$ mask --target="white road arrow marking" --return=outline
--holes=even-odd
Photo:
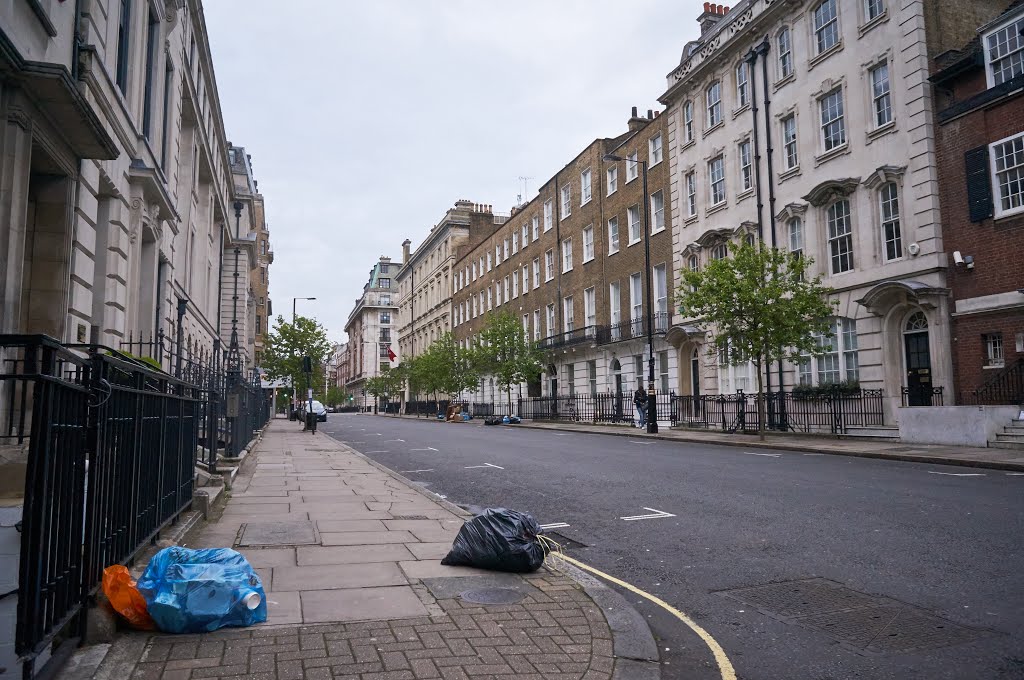
[[[986,476],[982,473],[952,473],[932,471],[928,471],[929,474],[943,475],[946,476],[969,477],[975,477]]]
[[[464,466],[464,469],[485,468],[489,467],[504,470],[504,468],[499,466],[494,465],[489,463],[486,463],[482,465],[468,466]]]
[[[417,473],[432,472],[435,470],[433,469],[420,469],[416,470],[411,470],[401,471],[399,472],[403,474],[408,473]]]
[[[571,526],[567,523],[561,522],[559,523],[555,523],[540,525],[540,528],[547,530],[561,528],[566,528]]]
[[[382,443],[395,442],[400,442],[405,443],[405,439],[393,439],[391,440],[382,440]]]
[[[773,457],[777,458],[781,456],[781,454],[775,453],[763,453],[747,452],[743,452],[747,455],[752,455],[769,457]]]
[[[438,449],[431,447],[427,447],[425,448],[418,448],[410,449],[410,451],[433,451],[437,453]]]
[[[653,514],[638,515],[634,516],[621,517],[619,518],[625,521],[632,521],[650,519],[675,517],[676,515],[648,507],[642,508],[649,511]]]

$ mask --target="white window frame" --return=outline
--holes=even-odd
[[[571,184],[566,184],[561,189],[561,204],[562,212],[560,217],[561,221],[571,215],[571,209],[572,205],[571,196]]]
[[[511,299],[510,295],[511,289],[511,278],[508,274],[504,278],[503,298],[506,303]]]
[[[561,244],[562,264],[562,273],[566,273],[573,270],[573,265],[572,236],[563,239]]]
[[[594,229],[592,224],[583,229],[583,262],[586,263],[591,261],[595,258],[594,237]]]
[[[749,105],[750,96],[749,77],[750,70],[747,62],[743,59],[737,66],[734,72],[735,83],[737,104],[737,108],[741,109]]]
[[[630,320],[631,326],[634,326],[631,337],[639,337],[642,333],[642,329],[639,334],[636,327],[642,319],[643,311],[643,302],[642,273],[638,272],[630,275]]]
[[[826,53],[842,43],[842,38],[839,11],[839,0],[822,0],[810,10],[810,15],[814,40],[815,55]],[[830,19],[823,16],[826,20],[819,25],[818,10],[827,5],[832,6],[834,16]],[[823,42],[827,42],[827,35],[834,35],[834,40],[831,44],[823,46]]]
[[[821,134],[820,138],[822,150],[826,153],[845,147],[848,143],[848,137],[845,122],[846,107],[843,87],[839,86],[818,99],[819,118]],[[839,126],[839,136],[841,140],[830,146],[828,129],[837,122]],[[832,107],[826,103],[834,97],[837,97],[838,106]],[[836,114],[826,120],[826,111],[829,115]]]
[[[513,232],[511,236],[511,254],[515,256],[518,252],[518,233]]]
[[[540,235],[540,218],[535,215],[532,219],[531,223],[532,233],[532,239],[535,243],[539,239]]]
[[[666,228],[664,190],[659,190],[650,195],[650,207],[652,219],[651,224],[651,233],[653,234],[661,232]]]
[[[1024,30],[1024,16],[1018,15],[986,32],[982,37],[987,85],[991,88],[1003,82],[1024,71],[1024,36],[1020,36],[1019,30]],[[1006,31],[1008,35],[1014,35],[1015,28],[1018,41],[1015,47],[997,59],[1010,59],[1010,77],[1006,77],[1001,71],[998,76],[993,67],[993,40],[999,33]],[[1017,74],[1012,73],[1016,70]]]
[[[581,188],[581,206],[585,205],[592,200],[592,176],[591,169],[588,168],[580,174]]]
[[[530,282],[529,265],[523,265],[522,270],[522,286],[523,294],[525,295],[529,292],[530,288]]]
[[[649,167],[653,167],[663,160],[663,145],[662,134],[659,132],[648,140],[649,152]]]
[[[847,197],[836,201],[829,205],[825,211],[826,234],[828,247],[829,271],[833,276],[855,270],[852,209],[851,202]],[[846,205],[844,219],[846,230],[841,232],[837,229],[840,225],[839,215],[836,210],[842,204]],[[849,266],[836,270],[837,259],[841,267],[844,257],[848,261]]]
[[[792,113],[782,119],[781,123],[783,146],[783,154],[785,170],[792,170],[799,167],[799,157],[798,136],[796,114]],[[791,136],[788,128],[791,123]]]
[[[869,68],[868,75],[871,100],[871,111],[873,124],[876,129],[893,123],[895,114],[892,99],[893,95],[891,85],[891,73],[890,64],[886,59]],[[884,80],[880,75],[884,72]]]
[[[640,205],[635,205],[627,208],[628,238],[628,246],[634,245],[640,241],[642,236],[642,226],[640,222]]]
[[[518,298],[519,294],[519,276],[516,274],[511,275],[512,285],[512,299]]]
[[[706,129],[710,130],[723,122],[721,91],[721,81],[715,81],[705,90],[706,112]]]
[[[547,337],[552,337],[555,333],[556,316],[555,311],[555,303],[549,303],[546,307],[546,327]]]
[[[574,303],[573,296],[570,295],[563,298],[563,332],[569,333],[575,330]]]
[[[639,174],[638,152],[634,151],[626,156],[626,172],[627,178],[626,183],[632,182],[638,178]]]
[[[501,261],[507,261],[510,256],[510,238],[507,237],[502,240],[502,251],[503,253]],[[496,260],[496,265],[501,263]]]
[[[663,327],[656,327],[656,332],[663,332],[667,330],[668,312],[669,314],[668,301],[667,265],[663,263],[652,267],[652,280],[654,299],[655,324],[658,324],[658,315],[662,315],[662,321]]]
[[[529,243],[530,237],[530,233],[529,224],[524,222],[521,228],[521,235],[522,247],[524,250]]]
[[[694,108],[692,100],[690,101],[686,101],[683,106],[684,130],[684,143],[689,143],[694,141]]]
[[[618,176],[617,165],[613,165],[606,170],[606,179],[607,191],[606,195],[610,196],[617,191]]]
[[[799,385],[822,385],[822,376],[832,374],[839,380],[828,380],[829,383],[860,379],[859,348],[859,340],[856,327],[856,319],[848,317],[833,317],[828,335],[813,335],[814,339],[826,352],[813,358],[808,354],[803,355],[796,365],[796,377]]]
[[[708,161],[709,191],[709,199],[712,208],[716,207],[725,203],[727,199],[725,171],[724,164],[724,155],[720,155],[713,158]]]
[[[879,214],[881,230],[882,254],[884,261],[888,262],[903,259],[902,224],[900,209],[900,195],[899,188],[895,182],[887,182],[880,187],[876,194],[878,201]]]
[[[617,216],[609,219],[607,223],[609,250],[608,254],[611,255],[619,252],[620,245],[619,240],[619,229]]]
[[[787,26],[781,29],[777,35],[776,41],[778,56],[778,66],[779,80],[787,78],[794,74],[794,68],[792,48],[792,30]]]
[[[549,231],[553,228],[553,199],[549,199],[544,202],[543,208],[544,214],[544,231],[545,233]]]
[[[753,189],[752,143],[749,138],[740,143],[738,147],[741,193]]]
[[[588,328],[592,328],[596,326],[596,287],[591,287],[584,290],[584,325]]]
[[[1003,170],[998,170],[997,149],[1012,144],[1011,157],[1020,157],[1024,160],[1024,132],[997,141],[989,145],[990,173],[995,218],[1000,218],[1024,212],[1024,164],[1016,165]],[[1003,173],[1012,178],[1004,184],[1008,186],[1014,185],[1021,187],[1021,191],[1016,194],[1004,198],[1003,191],[1004,185],[999,178]],[[1005,198],[1010,198],[1010,206],[1004,208],[1004,202]]]
[[[887,10],[885,3],[885,0],[864,0],[865,23],[870,22],[884,15]],[[873,8],[877,8],[875,12],[871,13]]]
[[[533,331],[533,337],[535,341],[539,341],[541,338],[542,329],[541,326],[541,310],[538,309],[533,311],[533,323],[534,327]]]
[[[789,252],[799,258],[803,258],[804,246],[804,231],[802,218],[798,216],[794,216],[787,221],[786,226],[786,234]]]
[[[535,258],[533,261],[532,275],[533,287],[534,291],[540,287],[540,258]]]
[[[545,253],[545,282],[548,282],[554,279],[554,249],[548,249]]]
[[[1005,367],[1005,346],[1001,332],[983,333],[983,346],[984,350],[983,363],[983,368],[1001,368]]]
[[[696,175],[696,171],[690,171],[685,176],[687,195],[687,218],[697,217],[697,196]]]
[[[611,331],[611,340],[616,341],[621,339],[621,287],[619,281],[609,283],[609,320]]]

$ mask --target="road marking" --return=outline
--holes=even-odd
[[[505,468],[488,463],[481,465],[469,466],[465,466],[464,469],[485,468],[489,467],[499,469],[504,471]]]
[[[539,525],[541,529],[550,530],[550,529],[565,528],[570,527],[569,523],[559,522],[560,523],[555,523]]]
[[[412,470],[400,471],[401,474],[410,473],[417,473],[432,472],[435,470],[433,469],[418,469],[416,470]]]
[[[802,455],[807,456],[823,456],[827,454],[819,453],[805,453]]]
[[[435,496],[436,496],[442,499],[446,499],[447,497],[446,495],[438,494],[440,493],[433,492]]]
[[[570,433],[554,433],[554,436],[570,436]]]
[[[747,455],[763,456],[768,457],[772,457],[777,458],[782,455],[778,453],[763,453],[747,452],[743,452]]]
[[[368,451],[364,452],[365,454],[382,453],[387,453],[390,451],[384,450],[375,450],[371,451]]]
[[[932,471],[928,471],[929,474],[943,475],[945,476],[968,477],[975,477],[986,476],[982,473],[952,473]]]
[[[625,521],[632,521],[650,519],[675,517],[676,515],[645,506],[643,509],[651,511],[652,514],[639,515],[635,516],[619,517]]]
[[[1009,476],[1024,476],[1024,473],[1018,472],[1007,472],[1006,475]]]
[[[405,443],[405,439],[393,439],[391,440],[382,440],[382,443],[395,442],[400,442]]]
[[[410,451],[433,451],[437,453],[438,449],[431,447],[427,447],[425,448],[418,448],[410,449]]]
[[[659,598],[644,591],[628,583],[592,567],[575,559],[562,554],[558,556],[573,565],[630,591],[644,598],[661,607],[680,620],[700,637],[712,652],[723,680],[736,680],[737,676],[734,669],[723,648],[708,632],[684,613]]]
[[[650,445],[654,443],[655,442],[641,441],[631,440],[627,440],[629,443],[645,445]]]

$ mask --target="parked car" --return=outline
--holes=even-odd
[[[313,399],[311,412],[316,415],[319,422],[325,422],[327,419],[327,408],[320,402]],[[308,400],[302,402],[299,407],[299,420],[305,422],[306,413],[310,408],[310,403]]]

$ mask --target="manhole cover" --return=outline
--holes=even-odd
[[[313,522],[262,522],[242,524],[241,539],[237,542],[239,546],[286,546],[315,544],[319,542]]]
[[[511,604],[521,601],[525,596],[525,594],[512,589],[504,588],[485,588],[476,590],[468,590],[463,592],[459,595],[462,600],[473,603],[482,604]]]
[[[990,631],[962,626],[902,602],[859,592],[827,579],[810,579],[723,591],[719,594],[741,601],[788,623],[795,623],[825,634],[857,652],[864,654],[888,654],[955,645],[991,635]]]

